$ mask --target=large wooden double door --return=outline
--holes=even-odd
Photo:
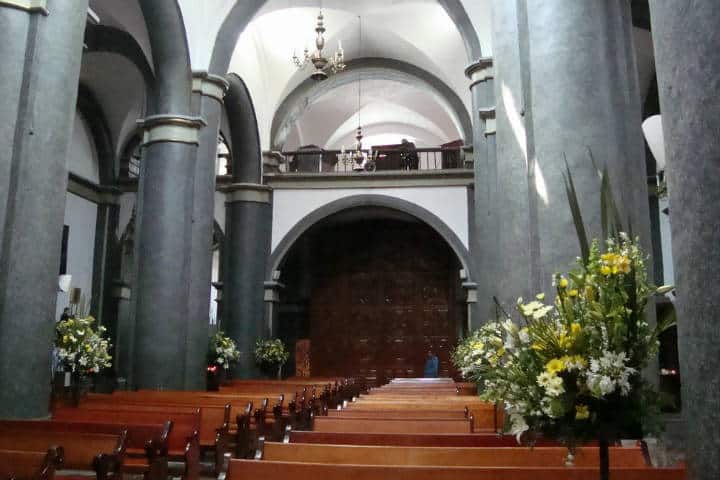
[[[321,376],[340,375],[364,376],[373,382],[382,382],[389,378],[422,376],[427,353],[431,349],[439,355],[441,375],[450,375],[449,351],[455,346],[461,316],[456,301],[458,279],[456,260],[447,245],[433,232],[421,225],[406,225],[401,228],[386,228],[357,231],[353,237],[355,246],[348,251],[348,244],[338,241],[324,247],[322,263],[311,295],[309,317],[312,374]]]

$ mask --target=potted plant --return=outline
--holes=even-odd
[[[107,339],[102,337],[106,330],[103,326],[94,327],[95,319],[90,315],[79,318],[70,317],[57,322],[56,329],[55,351],[59,369],[65,372],[65,379],[64,386],[69,389],[71,403],[77,404],[82,393],[82,385],[90,376],[98,373],[101,369],[111,367],[112,363],[112,358],[109,353],[111,345]]]
[[[216,332],[209,340],[207,376],[209,390],[217,390],[226,377],[228,368],[239,359],[240,353],[234,341],[221,330]]]
[[[255,357],[256,363],[262,367],[272,369],[272,371],[277,371],[277,379],[282,380],[282,367],[289,357],[289,353],[280,339],[268,339],[266,340],[260,339],[256,342],[255,351]]]

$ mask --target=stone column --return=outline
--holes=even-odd
[[[573,268],[580,252],[563,182],[566,157],[572,173],[589,237],[601,237],[599,174],[588,155],[591,150],[599,170],[607,166],[625,227],[630,220],[634,234],[639,235],[647,252],[651,253],[651,242],[644,148],[641,130],[641,109],[633,44],[630,5],[624,0],[591,1],[587,0],[531,0],[511,3],[496,0],[493,20],[496,58],[497,136],[498,166],[497,177],[498,245],[499,271],[498,287],[503,304],[511,306],[516,296],[551,290],[552,273]]]
[[[277,337],[279,330],[279,308],[281,301],[281,291],[285,288],[284,284],[278,281],[280,274],[279,270],[272,273],[273,280],[264,282],[264,287],[265,291],[264,298],[265,302],[266,334],[265,336],[272,337]]]
[[[235,183],[224,188],[226,195],[226,232],[227,248],[225,252],[223,307],[223,326],[227,334],[235,340],[242,355],[234,370],[236,378],[253,378],[259,374],[253,358],[254,344],[258,338],[266,338],[268,334],[265,321],[264,281],[270,252],[272,228],[272,193],[270,187],[248,183]]]
[[[223,100],[228,84],[224,78],[203,72],[195,72],[193,76],[193,92],[199,106],[196,112],[208,125],[200,133],[194,177],[192,216],[192,232],[189,275],[190,283],[186,353],[186,381],[185,388],[191,390],[204,389],[206,384],[206,375],[211,282],[212,278],[212,241],[214,225],[214,202],[216,175],[217,143]]]
[[[466,68],[465,73],[471,82],[470,89],[472,98],[473,143],[475,179],[474,198],[474,233],[470,250],[473,261],[474,279],[477,283],[475,299],[469,306],[470,326],[475,329],[491,318],[492,297],[495,293],[496,272],[494,259],[497,248],[497,232],[494,188],[496,175],[496,164],[494,142],[489,142],[489,137],[494,134],[495,115],[494,72],[492,58],[482,58]]]
[[[718,299],[715,288],[720,282],[720,114],[718,102],[720,98],[720,29],[720,4],[715,0],[652,0],[650,4],[661,110],[667,158],[668,198],[670,206],[674,270],[677,289],[678,343],[681,371],[683,416],[687,425],[686,452],[690,480],[708,480],[720,477],[720,384],[717,362],[720,357],[720,331],[718,327]]]
[[[111,334],[113,343],[115,343],[115,334],[117,327],[117,316],[112,299],[112,292],[113,282],[119,275],[119,258],[120,250],[116,236],[119,220],[119,209],[117,193],[109,189],[103,189],[111,191],[103,191],[99,196],[100,201],[97,206],[96,225],[93,265],[93,296],[91,306],[91,310],[99,323],[105,326]]]
[[[202,120],[184,115],[164,113],[151,116],[140,122],[145,131],[138,197],[138,240],[136,244],[137,279],[135,288],[136,316],[133,375],[134,385],[140,389],[183,389],[185,385],[189,286],[193,181],[199,129],[205,124]]]
[[[117,326],[114,333],[115,344],[114,367],[118,380],[118,386],[122,389],[126,388],[132,384],[132,376],[133,350],[135,333],[135,325],[133,311],[131,284],[117,279],[112,286],[112,298],[116,306],[117,314]]]
[[[40,0],[0,1],[0,115],[3,120],[0,124],[0,341],[0,418],[24,418],[43,417],[48,414],[51,376],[50,372],[58,273],[67,181],[67,158],[75,112],[82,51],[82,43],[88,1]]]

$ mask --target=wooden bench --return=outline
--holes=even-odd
[[[63,460],[62,455],[58,448],[49,448],[46,452],[38,451],[24,451],[0,449],[0,479],[6,480],[55,480],[55,472],[60,466]]]
[[[113,424],[70,422],[43,420],[0,420],[0,431],[9,432],[16,430],[36,432],[40,434],[47,432],[64,433],[96,433],[110,435],[120,435],[126,431],[126,454],[122,469],[124,473],[141,473],[149,480],[161,480],[162,475],[167,469],[167,459],[162,456],[162,452],[167,451],[167,439],[172,427],[172,422],[168,421],[164,424],[145,425],[141,424]],[[139,469],[135,458],[141,455],[137,452],[143,452],[146,468]]]
[[[56,447],[62,458],[62,469],[68,469],[95,472],[97,480],[103,480],[119,477],[125,456],[126,442],[126,433],[115,435],[96,433],[37,431],[17,429],[10,430],[4,429],[0,434],[0,449],[7,450],[47,453],[49,448]]]
[[[263,460],[316,463],[386,465],[427,465],[472,466],[563,467],[567,456],[567,448],[559,446],[555,447],[536,447],[531,449],[527,447],[427,447],[371,446],[286,443],[265,442],[261,454]],[[635,468],[648,467],[644,454],[640,447],[628,448],[610,447],[610,468],[630,467]],[[578,467],[599,467],[599,447],[578,447],[575,453],[574,465]]]
[[[149,400],[139,396],[123,398],[105,394],[93,394],[81,402],[80,408],[92,410],[96,409],[105,410],[142,411],[166,413],[170,411],[178,413],[188,413],[192,414],[199,409],[200,417],[198,432],[198,440],[201,451],[211,451],[214,455],[217,472],[222,464],[223,454],[229,451],[231,442],[230,431],[231,405],[227,403],[219,403],[215,405],[208,405],[199,400],[195,402],[182,403],[178,404],[156,400]]]
[[[308,443],[331,444],[360,445],[416,446],[459,447],[511,447],[518,446],[516,437],[508,435],[484,434],[442,434],[430,433],[418,434],[396,433],[321,432],[313,431],[290,431],[287,436],[286,441],[293,443]],[[538,439],[535,445],[540,446],[560,446],[559,442],[549,439]]]
[[[349,418],[317,417],[314,420],[313,430],[319,432],[350,432],[375,433],[473,433],[472,419],[438,419],[408,420],[395,418],[377,419]]]
[[[417,409],[407,410],[409,411],[399,410],[376,410],[372,409],[364,410],[356,410],[351,408],[347,408],[342,410],[328,410],[327,417],[348,418],[381,419],[388,418],[421,419],[425,418],[444,419],[461,419],[468,418],[470,412],[464,409],[460,410]]]
[[[315,463],[285,462],[258,460],[231,460],[225,480],[261,479],[266,480],[307,479],[340,480],[350,479],[355,480],[535,480],[597,480],[599,473],[598,468],[588,467],[480,467],[458,466],[397,466],[375,465],[338,465]],[[623,480],[685,480],[685,469],[681,467],[652,469],[644,468],[617,468],[612,471],[612,477]]]
[[[144,424],[158,424],[171,421],[172,427],[163,446],[164,450],[158,453],[165,461],[166,468],[170,461],[182,463],[183,469],[182,473],[185,479],[194,480],[198,478],[200,470],[200,454],[198,432],[200,421],[200,414],[199,409],[193,413],[167,411],[163,412],[141,411],[131,411],[108,409],[89,409],[64,407],[56,409],[53,413],[53,420],[67,422],[117,424],[121,425]],[[150,466],[147,462],[144,451],[133,451],[126,463],[126,471],[130,470],[140,472],[146,471]]]

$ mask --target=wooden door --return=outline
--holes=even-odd
[[[425,226],[412,224],[394,228],[351,229],[342,233],[329,233],[319,252],[323,257],[310,298],[309,320],[311,345],[311,368],[314,376],[362,376],[381,383],[395,377],[422,377],[427,351],[433,348],[440,360],[440,376],[451,376],[449,353],[456,343],[457,326],[462,314],[455,306],[456,291],[458,287],[457,264],[452,252],[442,240]]]

